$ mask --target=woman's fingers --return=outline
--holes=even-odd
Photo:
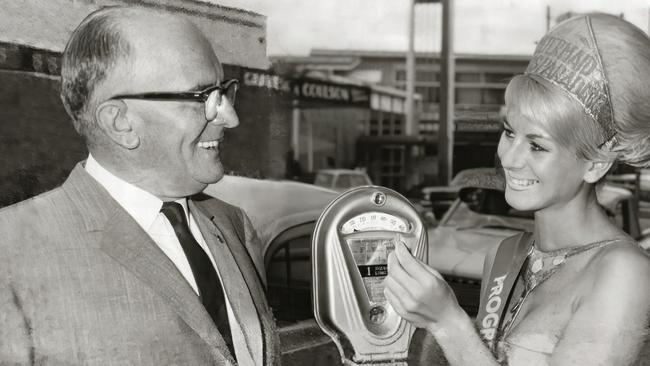
[[[430,276],[433,275],[442,281],[442,276],[435,270],[412,255],[404,243],[397,241],[395,251],[398,260],[408,275],[419,282],[426,279]]]
[[[393,278],[396,282],[401,284],[403,287],[408,288],[414,284],[416,280],[409,275],[408,271],[398,259],[395,250],[389,254],[387,262],[388,268],[388,277]]]
[[[408,289],[412,283],[407,281],[407,282],[400,281],[400,280],[393,276],[389,275],[384,280],[385,290],[390,290],[392,294],[396,295],[397,298],[402,299],[413,299],[413,294]]]
[[[387,300],[396,312],[399,315],[403,318],[417,326],[422,327],[426,327],[428,324],[427,319],[417,312],[409,310],[405,305],[407,297],[402,296],[395,294],[390,288],[386,288],[384,292]]]

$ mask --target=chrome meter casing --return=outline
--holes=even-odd
[[[383,293],[384,286],[383,281],[387,273],[386,259],[397,241],[403,242],[413,255],[424,261],[427,256],[427,234],[421,219],[410,202],[398,193],[385,187],[365,186],[348,190],[336,198],[322,213],[316,225],[312,241],[313,299],[315,318],[323,331],[333,339],[344,361],[353,364],[406,364],[411,337],[415,328],[400,317],[386,300]]]

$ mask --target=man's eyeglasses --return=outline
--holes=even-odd
[[[207,120],[213,120],[217,115],[217,109],[222,103],[222,98],[225,96],[233,107],[234,105],[239,83],[238,79],[232,79],[221,82],[217,85],[211,86],[201,91],[177,92],[151,92],[135,94],[117,95],[109,99],[136,99],[156,101],[186,101],[203,102],[205,107],[205,116]]]

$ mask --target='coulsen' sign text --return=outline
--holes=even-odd
[[[245,70],[242,77],[244,86],[264,88],[281,92],[291,93],[293,97],[299,100],[318,101],[364,107],[370,106],[370,89],[366,87],[344,84],[340,84],[318,80],[310,79],[286,79],[276,75],[259,71]]]
[[[294,96],[300,99],[323,100],[334,102],[364,106],[368,106],[370,101],[370,92],[368,88],[342,84],[337,84],[320,81],[305,79],[295,79],[292,88]]]

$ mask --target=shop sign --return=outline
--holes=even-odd
[[[317,101],[365,107],[370,106],[370,88],[351,85],[333,83],[310,79],[288,79],[266,72],[248,69],[244,69],[242,77],[243,85],[247,87],[265,88],[266,89],[284,93],[291,93],[292,97],[299,100],[308,101]]]
[[[270,90],[274,90],[282,92],[291,92],[290,81],[279,76],[273,74],[257,71],[248,70],[244,70],[242,79],[244,85],[248,87],[254,87],[265,88]]]
[[[314,80],[306,79],[295,79],[292,84],[293,95],[299,99],[304,100],[317,100],[352,105],[356,105],[362,107],[368,107],[370,104],[370,92],[369,88],[342,84],[337,84]]]

